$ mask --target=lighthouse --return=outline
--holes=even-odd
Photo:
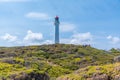
[[[59,21],[59,17],[57,15],[55,18],[55,44],[59,44],[59,26],[60,22]]]

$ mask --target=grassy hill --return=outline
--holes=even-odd
[[[89,66],[78,70],[73,73],[63,76],[62,76],[56,79],[59,80],[120,80],[120,63],[116,63],[114,64],[110,64],[98,66]]]
[[[100,50],[92,47],[88,45],[89,46],[66,44],[58,44],[56,45],[46,45],[36,46],[10,47],[1,47],[0,50],[0,80],[105,80],[103,79],[94,79],[93,76],[95,73],[100,76],[102,75],[106,76],[111,76],[111,79],[105,79],[108,80],[112,80],[113,75],[114,76],[116,76],[120,73],[110,73],[118,66],[116,65],[120,65],[119,63],[115,63],[113,59],[115,58],[113,57],[120,55],[120,52],[113,49],[111,49],[111,51],[107,52],[109,51]],[[101,75],[98,74],[98,73],[95,72],[99,72]],[[99,68],[98,69],[98,70],[95,69]],[[120,79],[115,79],[118,80]]]

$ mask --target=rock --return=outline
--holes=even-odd
[[[120,80],[120,75],[116,75],[114,78],[114,80]]]
[[[104,74],[100,75],[98,75],[92,76],[93,77],[86,79],[89,80],[109,80],[109,79],[108,75]]]
[[[114,57],[114,61],[116,62],[120,62],[120,56],[116,56],[118,57]]]
[[[43,74],[36,73],[32,72],[28,74],[27,74],[23,72],[18,75],[14,74],[10,76],[10,80],[50,80],[49,76],[45,73]]]

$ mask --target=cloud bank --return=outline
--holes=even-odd
[[[42,33],[38,32],[34,32],[30,30],[29,29],[26,33],[26,35],[24,35],[20,40],[20,37],[19,36],[8,34],[10,33],[5,33],[4,35],[0,36],[0,40],[4,41],[5,42],[12,43],[10,44],[23,45],[21,46],[27,45],[25,46],[31,45],[35,45],[50,44],[54,44],[54,40],[49,39],[45,39]],[[76,33],[72,34],[69,38],[62,38],[61,36],[60,41],[60,43],[70,44],[83,45],[88,44],[92,45],[96,44],[95,41],[95,35],[94,35],[89,32],[84,32],[86,33]],[[106,44],[111,46],[112,47],[117,47],[114,45],[116,45],[120,46],[118,45],[120,42],[120,37],[112,36],[110,35],[105,38],[103,39],[106,40],[104,39],[108,40],[106,43]],[[98,45],[100,43],[99,41]],[[108,42],[110,43],[107,43]]]
[[[27,18],[38,19],[42,20],[46,20],[50,19],[50,16],[49,15],[45,13],[35,12],[30,12],[25,15]]]
[[[118,37],[114,37],[110,35],[106,37],[108,38],[107,39],[111,42],[109,43],[116,44],[120,43],[120,38]]]
[[[9,42],[13,42],[17,41],[17,36],[14,36],[10,34],[6,33],[5,35],[0,37],[1,39]]]
[[[30,29],[29,31],[28,29],[27,34],[24,38],[24,41],[39,41],[43,39],[43,34],[41,33],[33,33]]]

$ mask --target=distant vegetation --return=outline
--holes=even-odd
[[[120,59],[119,54],[120,56],[120,51],[114,48],[109,51],[101,50],[94,48],[88,45],[85,46],[81,45],[63,44],[59,44],[55,45],[43,45],[39,46],[13,47],[1,47],[0,50],[0,80],[120,80],[120,65],[119,63]],[[103,79],[100,78],[103,77]]]

